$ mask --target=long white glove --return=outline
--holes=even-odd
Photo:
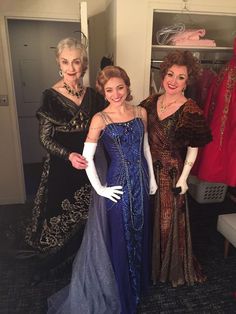
[[[181,190],[180,194],[185,194],[188,189],[187,180],[192,167],[193,166],[197,156],[198,152],[198,148],[196,147],[188,147],[183,169],[178,181],[177,180],[176,187],[181,187]]]
[[[149,174],[149,193],[150,195],[155,194],[156,191],[158,187],[156,181],[153,166],[152,160],[149,143],[148,140],[148,134],[146,131],[144,134],[144,146],[143,144],[144,151],[144,155],[147,161]]]
[[[93,187],[97,193],[98,194],[104,197],[108,198],[114,202],[117,202],[120,198],[119,194],[123,194],[122,187],[123,186],[114,186],[110,187],[102,186],[98,176],[97,173],[94,162],[94,155],[96,150],[97,144],[97,143],[84,142],[84,147],[82,155],[87,159],[88,165],[86,169],[85,169],[90,182]]]

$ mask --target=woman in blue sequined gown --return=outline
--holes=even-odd
[[[108,107],[93,117],[85,144],[83,154],[89,163],[86,171],[89,179],[94,189],[89,210],[89,216],[82,244],[74,263],[72,277],[70,285],[49,299],[49,313],[80,313],[135,314],[142,293],[147,287],[149,279],[149,194],[154,194],[157,188],[154,176],[149,145],[147,140],[146,125],[146,112],[144,108],[132,106],[126,102],[132,99],[129,88],[130,84],[129,78],[124,70],[118,67],[109,66],[103,69],[98,76],[97,83],[97,88],[106,98],[109,103]],[[103,153],[107,157],[100,157]]]

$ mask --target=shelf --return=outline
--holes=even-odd
[[[182,46],[160,45],[152,45],[152,49],[157,50],[161,50],[159,51],[166,50],[176,50],[180,49],[191,50],[196,51],[194,50],[203,51],[215,51],[213,52],[220,51],[225,51],[223,52],[229,51],[229,52],[233,51],[233,47],[215,47],[191,46]]]

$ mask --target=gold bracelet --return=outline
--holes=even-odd
[[[188,161],[186,160],[184,164],[189,166],[192,167],[193,166],[193,162]]]

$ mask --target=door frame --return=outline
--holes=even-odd
[[[14,79],[11,56],[10,42],[9,37],[8,20],[14,20],[12,19],[23,20],[48,21],[55,22],[80,22],[81,26],[81,30],[85,35],[88,39],[87,9],[87,4],[84,0],[80,4],[80,11],[78,17],[80,13],[80,18],[63,18],[59,16],[55,17],[42,17],[35,15],[26,15],[28,16],[20,15],[15,15],[9,14],[3,16],[4,20],[2,24],[2,34],[3,56],[6,62],[5,66],[6,78],[6,83],[8,98],[9,106],[9,110],[11,118],[11,127],[13,134],[13,143],[16,156],[16,165],[17,171],[16,175],[19,179],[19,194],[18,203],[25,203],[26,199],[26,194],[24,174],[22,152],[20,136],[20,132],[18,119],[16,99],[14,84]],[[84,79],[89,83],[89,75]]]

